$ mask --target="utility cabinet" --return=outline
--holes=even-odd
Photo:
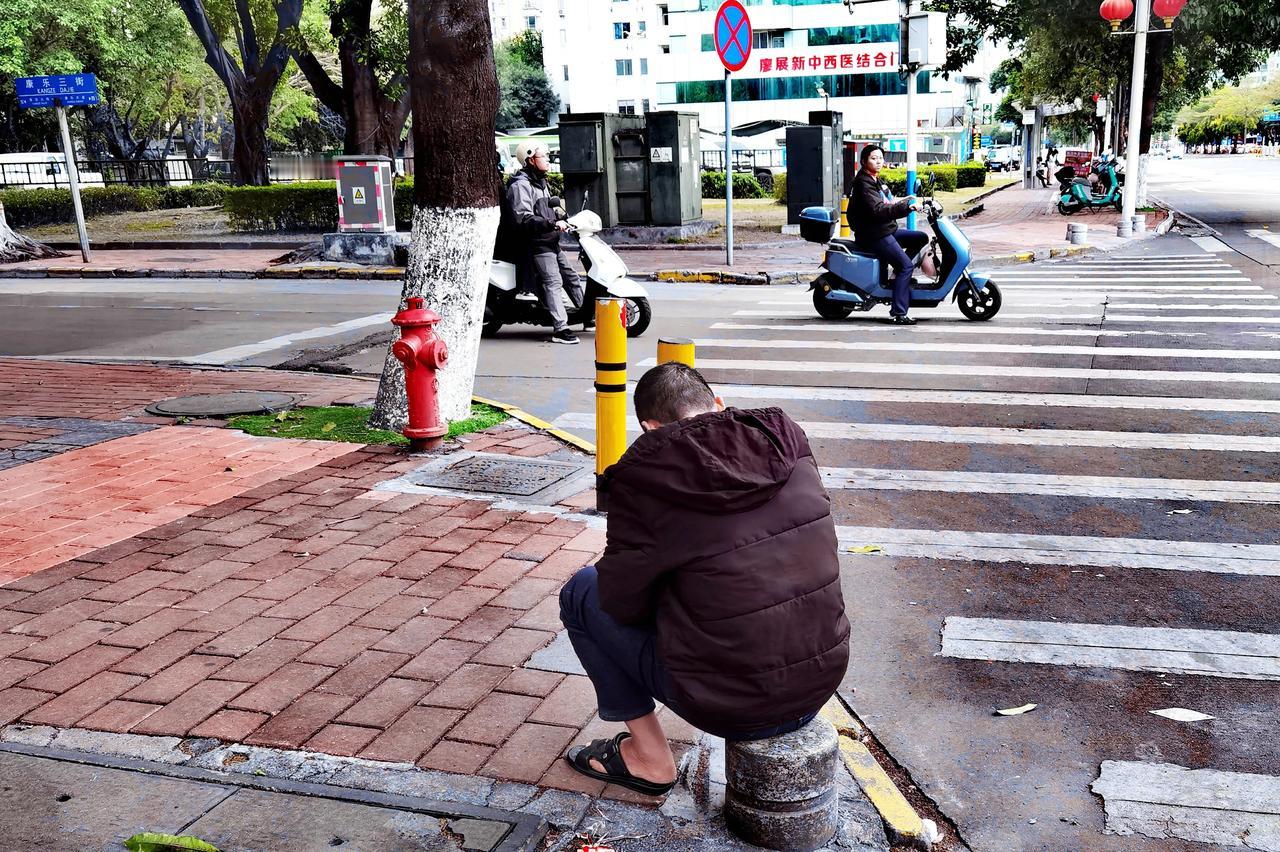
[[[644,117],[609,113],[561,114],[559,126],[560,165],[564,178],[564,199],[566,208],[571,215],[585,208],[598,214],[604,227],[613,227],[635,217],[637,206],[644,210],[644,172],[634,164],[642,161]],[[619,167],[624,172],[622,186],[619,185]]]
[[[649,224],[660,226],[680,226],[702,218],[701,158],[700,151],[700,128],[697,114],[672,111],[646,113],[648,137]]]
[[[800,214],[805,208],[816,206],[839,209],[839,191],[834,182],[834,167],[838,156],[833,127],[806,125],[788,127],[786,131],[788,218],[788,224],[796,225],[801,222]]]

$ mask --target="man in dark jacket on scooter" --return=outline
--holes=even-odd
[[[583,290],[581,280],[560,248],[560,233],[568,227],[551,206],[551,196],[545,179],[550,166],[547,147],[539,145],[525,149],[523,153],[524,169],[512,176],[507,189],[507,196],[517,227],[528,242],[531,271],[540,286],[543,303],[553,319],[552,343],[577,344],[579,340],[569,329],[567,312],[563,301],[566,290],[576,309],[582,304]]]
[[[896,220],[919,208],[912,197],[894,200],[887,183],[878,176],[884,165],[883,149],[877,145],[866,145],[860,155],[861,167],[854,180],[850,195],[848,217],[859,250],[874,254],[884,263],[895,269],[891,323],[913,326],[917,320],[908,316],[911,283],[914,264],[912,260],[929,242],[927,234],[915,230],[899,229]]]
[[[840,585],[836,535],[827,494],[804,431],[780,409],[728,410],[695,369],[672,361],[649,370],[637,384],[633,401],[644,432],[601,480],[609,501],[606,551],[596,566],[581,569],[560,592],[561,616],[574,647],[595,688],[601,720],[625,723],[629,731],[570,749],[566,758],[576,771],[654,796],[671,790],[677,767],[655,711],[655,698],[699,729],[733,740],[757,739],[789,733],[807,724],[836,690],[847,667],[849,631]]]

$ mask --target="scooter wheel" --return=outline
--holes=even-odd
[[[646,298],[627,298],[626,302],[627,320],[627,334],[628,338],[640,337],[648,327],[651,321],[651,306]]]
[[[848,318],[853,308],[829,301],[825,297],[822,289],[823,283],[817,282],[813,292],[813,306],[821,318],[831,320],[838,320]]]
[[[496,318],[495,312],[488,306],[485,306],[484,315],[482,325],[482,337],[487,338],[495,337],[503,325],[502,321]]]
[[[976,292],[971,284],[967,284],[962,292],[958,296],[958,305],[963,315],[968,319],[974,321],[985,321],[994,317],[1001,307],[1002,300],[1000,291],[994,282],[988,282],[981,294]]]
[[[1057,204],[1057,208],[1058,212],[1064,215],[1071,215],[1075,213],[1078,208],[1066,205],[1061,200]]]

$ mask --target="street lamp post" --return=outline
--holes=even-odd
[[[1123,200],[1122,218],[1117,227],[1117,236],[1132,237],[1136,213],[1136,204],[1142,188],[1143,174],[1140,139],[1144,93],[1146,46],[1153,0],[1137,0],[1133,34],[1135,40],[1130,92],[1129,115],[1125,153],[1127,180]],[[1134,12],[1134,4],[1129,0],[1103,0],[1100,9],[1101,16],[1110,22],[1113,33],[1117,32],[1121,22]],[[1185,0],[1154,0],[1157,6],[1156,12],[1164,21],[1164,33],[1172,28],[1173,21],[1185,4]]]

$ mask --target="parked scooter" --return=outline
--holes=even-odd
[[[827,242],[823,266],[827,271],[811,283],[814,308],[824,319],[844,319],[854,311],[866,311],[878,304],[891,305],[893,296],[889,267],[873,254],[859,250],[852,239],[831,238],[837,220],[831,208],[809,207],[801,213],[801,233],[809,242]],[[1000,290],[988,276],[970,270],[970,242],[950,218],[944,217],[942,204],[932,198],[925,198],[922,205],[935,236],[913,261],[918,271],[926,253],[931,255],[937,274],[935,279],[913,279],[910,307],[937,307],[950,295],[967,319],[978,321],[990,320],[999,310],[1002,302]]]
[[[1075,177],[1073,169],[1071,175],[1065,174],[1071,167],[1064,167],[1055,174],[1059,181],[1060,198],[1057,204],[1058,211],[1064,215],[1071,215],[1083,209],[1094,211],[1107,207],[1113,207],[1119,212],[1123,207],[1123,193],[1113,160],[1104,158],[1091,166],[1091,172],[1097,176],[1097,186],[1087,178]]]
[[[596,213],[585,209],[566,220],[571,234],[576,234],[580,245],[579,258],[586,272],[582,307],[574,308],[565,294],[566,308],[570,325],[594,322],[595,300],[601,296],[626,299],[628,337],[639,337],[651,322],[651,309],[647,292],[643,286],[628,277],[626,265],[614,250],[598,236],[603,224]],[[536,293],[520,285],[517,264],[493,259],[490,268],[489,286],[483,321],[483,336],[492,338],[503,325],[518,324],[553,327],[553,319]],[[559,207],[559,199],[553,199],[552,207]]]

